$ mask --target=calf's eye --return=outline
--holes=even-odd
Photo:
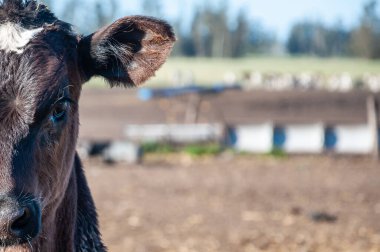
[[[57,104],[56,104],[51,114],[51,115],[50,119],[54,122],[56,123],[57,122],[63,121],[66,117],[67,112],[69,107],[68,102],[62,102]]]

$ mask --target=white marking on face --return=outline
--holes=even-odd
[[[9,22],[0,25],[0,50],[4,50],[8,52],[15,52],[20,55],[24,50],[24,48],[30,41],[34,37],[44,29],[42,28],[38,28],[29,30],[22,27],[20,25]]]

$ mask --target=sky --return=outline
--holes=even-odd
[[[247,5],[252,16],[254,18],[263,23],[263,25],[272,29],[277,33],[280,39],[283,39],[288,33],[292,24],[297,21],[306,19],[321,20],[328,24],[333,24],[341,20],[345,26],[352,26],[357,22],[362,10],[362,6],[367,1],[359,0],[236,0],[233,2],[239,2],[242,6]]]
[[[298,21],[307,19],[310,20],[319,20],[327,24],[334,24],[341,21],[344,26],[351,27],[357,23],[362,11],[362,6],[369,0],[226,0],[229,4],[231,15],[232,16],[240,10],[244,9],[251,20],[258,22],[264,27],[274,32],[279,40],[285,40],[289,33],[291,25]],[[222,0],[162,0],[164,4],[162,18],[171,21],[179,17],[187,22],[196,8],[206,3],[214,6],[218,6]],[[119,17],[132,14],[141,14],[142,10],[138,7],[141,0],[120,0],[120,8],[118,14]]]
[[[362,10],[362,6],[369,0],[228,0],[231,9],[231,13],[235,13],[243,8],[251,19],[259,22],[265,27],[273,31],[280,40],[286,39],[292,24],[300,20],[310,19],[313,20],[321,20],[325,23],[330,24],[334,24],[340,21],[347,27],[351,27],[357,23]],[[205,0],[164,0],[164,11],[168,18],[183,17],[185,20],[196,7],[204,4]],[[129,11],[140,11],[137,7],[139,0],[130,0],[125,2]],[[207,2],[217,6],[220,0],[208,0]]]

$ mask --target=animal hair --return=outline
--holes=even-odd
[[[99,75],[105,77],[111,86],[118,86],[131,87],[139,85],[151,77],[162,65],[171,51],[173,44],[176,39],[175,35],[170,25],[163,21],[152,18],[148,18],[141,16],[133,16],[115,22],[114,24],[82,40],[81,44],[91,48],[90,55],[83,55],[88,62],[92,62],[90,66],[90,75]]]
[[[28,232],[27,241],[18,240],[2,232],[3,227],[0,222],[0,251],[28,251],[27,242],[34,251],[59,251],[102,252],[106,250],[103,244],[99,230],[96,209],[84,175],[82,166],[75,149],[79,131],[79,117],[77,104],[83,84],[94,76],[104,77],[112,86],[119,85],[128,86],[139,85],[152,76],[162,65],[170,53],[176,38],[171,27],[166,22],[152,18],[137,16],[124,17],[86,37],[81,36],[73,32],[71,25],[57,19],[49,9],[35,0],[0,0],[0,202],[2,193],[31,193],[29,198],[19,197],[22,201],[36,203],[35,209],[40,211],[34,218],[36,232],[40,229],[41,234]],[[63,115],[59,121],[56,112],[63,109]],[[62,93],[67,100],[62,101]],[[69,105],[64,102],[74,100]]]
[[[41,27],[45,24],[51,24],[58,20],[52,12],[48,9],[46,5],[37,3],[37,1],[33,0],[2,0],[0,3],[0,24],[8,22],[19,24],[26,29],[33,29]]]

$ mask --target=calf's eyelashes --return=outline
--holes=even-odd
[[[55,104],[54,103],[53,109],[50,115],[50,118],[53,123],[59,123],[66,119],[67,114],[69,109],[70,109],[70,105],[68,101],[67,100],[65,101],[60,101]]]

